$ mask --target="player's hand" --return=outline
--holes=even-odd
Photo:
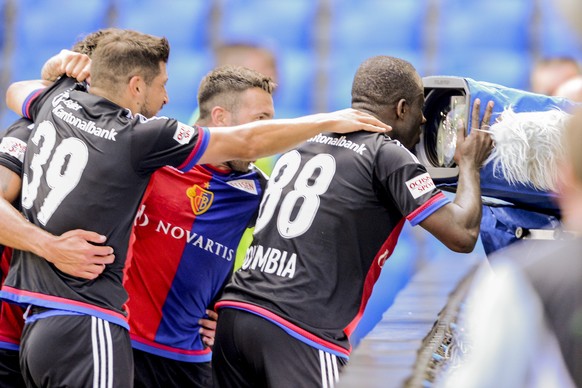
[[[210,310],[206,310],[206,314],[208,315],[208,318],[203,318],[198,321],[201,326],[199,333],[200,332],[202,339],[203,343],[208,347],[212,348],[214,344],[218,314],[214,311]]]
[[[82,54],[67,50],[61,50],[60,53],[50,58],[44,65],[41,72],[41,77],[43,80],[54,81],[63,74],[76,79],[80,82],[87,80],[90,75],[90,71],[91,59],[86,54]]]
[[[39,255],[45,258],[61,271],[72,276],[93,280],[98,277],[105,269],[106,265],[114,262],[115,257],[112,247],[94,244],[103,244],[106,240],[105,236],[89,231],[77,229],[65,233],[60,236],[56,236],[53,241],[44,247],[45,251]]]
[[[386,124],[369,114],[355,109],[350,108],[329,113],[324,113],[320,114],[322,120],[326,121],[326,132],[343,133],[347,133],[362,130],[373,132],[386,132],[392,130],[392,127]]]
[[[455,161],[459,166],[464,165],[479,169],[491,153],[493,144],[489,129],[494,102],[490,100],[487,105],[481,123],[479,120],[481,100],[475,99],[473,105],[471,123],[471,129],[468,136],[465,135],[465,127],[461,121],[457,126],[457,141],[454,158]]]

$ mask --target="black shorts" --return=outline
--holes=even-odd
[[[232,308],[222,308],[219,312],[215,342],[213,349],[212,367],[215,386],[232,388],[237,387],[332,387],[337,383],[341,369],[346,365],[347,360],[310,346],[292,337],[279,327],[267,320],[254,314]]]
[[[203,388],[212,387],[212,372],[210,362],[193,363],[174,360],[159,356],[133,348],[134,363],[135,367],[135,388],[181,387],[190,387]]]
[[[57,386],[80,387],[121,387],[125,388],[133,386],[133,362],[129,332],[124,328],[90,315],[49,315],[53,313],[64,313],[50,310],[36,308],[32,310],[33,314],[28,317],[24,327],[20,349],[20,365],[23,377],[28,386],[48,387]]]
[[[17,350],[0,349],[0,388],[24,388],[25,384],[20,371],[19,360],[19,351]]]

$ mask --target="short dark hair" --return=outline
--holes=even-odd
[[[353,80],[352,89],[352,108],[361,109],[373,112],[377,112],[379,107],[397,103],[401,99],[405,99],[412,102],[418,95],[422,91],[419,87],[418,80],[419,75],[413,65],[407,61],[402,59],[389,56],[374,56],[364,61],[358,68]]]
[[[72,51],[91,56],[93,52],[102,38],[111,34],[121,33],[124,31],[120,29],[111,27],[113,28],[105,28],[88,34],[78,41],[72,46],[71,51]]]
[[[198,92],[198,103],[200,111],[200,119],[207,119],[210,115],[213,106],[219,105],[232,112],[236,107],[236,95],[249,89],[254,88],[259,88],[271,94],[276,86],[275,82],[270,78],[254,70],[239,66],[226,65],[217,68],[209,72],[201,81]]]
[[[118,89],[120,85],[126,85],[133,76],[141,75],[146,83],[150,83],[154,78],[160,74],[160,62],[168,63],[170,48],[166,37],[158,37],[131,30],[121,30],[113,34],[109,34],[101,38],[92,55],[91,74],[91,81],[93,86],[113,90]]]

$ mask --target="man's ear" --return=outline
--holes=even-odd
[[[400,99],[397,104],[396,107],[396,114],[398,119],[403,119],[406,114],[407,113],[409,108],[408,105],[407,101],[404,99]]]
[[[230,126],[231,124],[231,116],[229,111],[222,107],[217,105],[212,108],[211,113],[212,124],[215,126]]]
[[[145,84],[143,81],[142,77],[136,75],[136,76],[131,77],[128,84],[131,95],[134,97],[141,95],[145,90]]]

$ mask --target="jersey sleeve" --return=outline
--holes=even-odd
[[[135,128],[135,140],[132,144],[132,152],[138,162],[137,172],[148,174],[162,167],[168,165],[175,167],[184,172],[189,170],[196,165],[207,148],[211,132],[207,128],[196,126],[192,127],[176,120],[163,117],[155,117],[149,120],[141,117],[140,122]]]
[[[29,119],[21,118],[12,124],[6,131],[4,135],[0,140],[0,165],[5,167],[17,174],[22,176],[22,166],[28,140],[30,136],[33,124]]]
[[[384,148],[384,152],[380,152],[376,165],[376,175],[382,187],[392,199],[397,207],[413,226],[421,222],[450,201],[435,185],[424,165],[420,163],[416,157],[405,148],[398,144],[392,143]]]

